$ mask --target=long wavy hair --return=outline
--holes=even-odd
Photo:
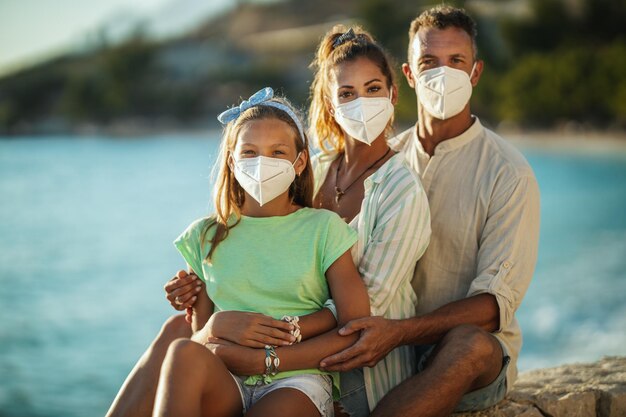
[[[303,207],[312,207],[313,187],[313,177],[311,165],[308,155],[309,144],[307,136],[301,137],[299,129],[293,119],[284,111],[278,108],[261,104],[246,110],[235,120],[227,124],[224,130],[217,163],[216,179],[214,189],[214,198],[215,214],[209,218],[204,227],[202,235],[202,242],[207,241],[208,232],[215,227],[215,232],[209,240],[211,245],[206,261],[211,263],[213,253],[220,242],[227,238],[229,231],[241,221],[241,209],[245,200],[245,192],[236,179],[233,171],[229,162],[234,153],[238,138],[243,126],[250,121],[265,119],[275,119],[285,122],[294,131],[296,149],[298,153],[305,153],[307,157],[307,162],[304,169],[291,185],[289,191],[289,196],[293,203]],[[286,99],[281,97],[275,97],[271,100],[289,107],[297,115],[299,114]]]
[[[315,72],[311,88],[311,101],[309,111],[309,125],[321,150],[326,154],[339,153],[343,151],[345,142],[345,134],[339,125],[335,120],[328,102],[332,95],[330,90],[332,71],[339,64],[355,60],[361,57],[365,57],[378,66],[385,78],[389,90],[396,85],[392,62],[382,47],[376,43],[373,36],[358,26],[351,27],[355,36],[335,46],[336,39],[348,31],[344,25],[336,25],[325,35],[318,47],[315,57],[310,66]],[[393,120],[393,116],[388,126],[391,127]]]

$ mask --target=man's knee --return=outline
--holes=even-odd
[[[488,367],[496,360],[500,361],[502,358],[502,349],[498,341],[493,335],[479,327],[474,325],[465,324],[456,327],[448,332],[441,342],[445,345],[449,345],[456,346],[462,349],[463,355],[468,360],[482,368]]]

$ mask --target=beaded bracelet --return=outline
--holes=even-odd
[[[301,329],[299,323],[299,317],[297,316],[290,316],[284,315],[281,320],[293,325],[294,329],[289,333],[291,334],[296,338],[295,342],[290,343],[290,344],[297,343],[301,342],[302,338],[301,333]]]
[[[265,345],[265,371],[262,376],[267,383],[270,376],[274,376],[278,373],[278,369],[280,364],[280,360],[276,354],[274,346],[269,345]]]

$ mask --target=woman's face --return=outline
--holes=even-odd
[[[340,104],[346,103],[361,97],[390,97],[395,105],[395,97],[391,97],[389,88],[387,87],[388,81],[378,66],[366,57],[360,57],[355,60],[343,62],[335,66],[331,71],[330,93],[331,95],[330,99],[334,107]]]

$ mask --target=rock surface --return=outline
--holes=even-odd
[[[457,417],[604,417],[626,417],[626,357],[606,357],[599,361],[591,364],[576,364],[525,372],[520,375],[512,390],[503,401],[490,409],[478,412],[453,414]]]

